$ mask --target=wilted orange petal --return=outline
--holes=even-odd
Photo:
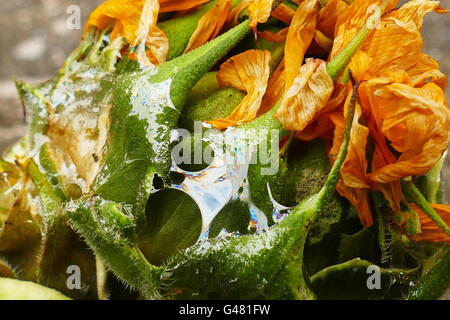
[[[306,0],[300,4],[290,25],[286,41],[285,50],[286,88],[289,88],[299,73],[299,69],[303,62],[303,57],[313,38],[316,25],[316,21],[318,10],[318,0]]]
[[[450,111],[447,106],[444,94],[440,88],[434,84],[430,83],[421,88],[415,88],[405,84],[394,83],[390,84],[383,80],[370,80],[367,85],[372,110],[378,110],[381,124],[381,131],[391,143],[392,147],[402,154],[396,162],[375,170],[370,176],[374,180],[383,183],[391,182],[410,175],[422,175],[429,171],[439,160],[450,143]]]
[[[420,87],[430,82],[434,83],[439,86],[443,90],[445,90],[447,86],[447,79],[446,75],[439,70],[439,66],[437,62],[431,57],[425,54],[421,54],[414,65],[405,70],[410,76],[410,84],[417,87]]]
[[[225,128],[250,121],[256,118],[259,109],[260,109],[263,97],[266,91],[267,84],[270,74],[270,65],[271,55],[269,51],[253,50],[248,50],[229,59],[222,65],[217,75],[217,78],[221,87],[230,85],[239,90],[247,91],[247,94],[240,103],[227,118],[213,120],[208,122],[218,129],[225,129]]]
[[[317,29],[327,36],[327,37],[332,39],[334,38],[335,30],[337,19],[348,7],[347,3],[342,0],[328,0],[323,8],[322,7],[318,14],[317,25]]]
[[[306,141],[311,141],[318,138],[332,139],[332,132],[335,126],[331,118],[333,116],[335,116],[339,113],[325,113],[324,115],[320,116],[310,124],[302,131],[296,132],[296,138]]]
[[[300,69],[291,87],[287,91],[275,115],[275,116],[283,125],[285,129],[300,131],[304,129],[321,109],[325,106],[333,91],[333,82],[327,71],[325,62],[318,59],[306,59],[305,64]]]
[[[421,233],[412,237],[412,238],[417,241],[442,242],[450,243],[450,237],[433,221],[415,204],[409,204],[410,208],[418,213],[422,231]],[[436,212],[444,221],[448,225],[450,225],[450,206],[441,204],[433,204],[431,205]]]
[[[150,31],[146,40],[146,45],[148,49],[146,53],[147,57],[148,57],[152,64],[160,64],[165,62],[168,54],[169,48],[169,43],[167,38],[165,34],[162,30],[155,26]]]
[[[275,71],[271,77],[268,84],[266,92],[264,96],[260,110],[258,111],[258,115],[263,114],[273,108],[276,104],[281,98],[284,92],[285,88],[285,81],[284,62],[284,58],[277,67]]]
[[[290,24],[295,14],[296,10],[291,7],[283,3],[277,7],[272,11],[271,16],[287,24]]]
[[[159,0],[160,6],[160,12],[168,12],[175,11],[188,10],[205,3],[211,0]]]
[[[326,53],[327,53],[331,52],[333,43],[333,40],[329,38],[320,31],[319,30],[315,30],[314,35],[314,43],[321,49]]]
[[[247,8],[249,8],[248,7],[252,1],[253,0],[242,0],[241,2],[237,4],[234,8],[232,8],[228,15],[226,19],[226,27],[230,27],[234,26],[238,24],[238,18],[241,12]]]
[[[346,186],[356,188],[368,188],[370,187],[366,179],[367,168],[366,149],[367,141],[369,133],[369,129],[365,126],[360,124],[359,121],[361,114],[361,108],[357,103],[350,135],[350,142],[347,151],[347,155],[341,168],[341,179]],[[352,96],[350,94],[345,107],[345,115]]]
[[[258,33],[261,38],[267,41],[281,43],[285,41],[287,36],[288,31],[289,29],[288,28],[284,28],[276,33],[276,34],[270,31],[266,30]]]
[[[380,7],[384,0],[355,0],[352,4],[337,17],[333,48],[329,58],[331,60],[351,41],[366,23],[369,17],[374,13],[376,8]],[[399,0],[392,0],[387,7],[386,11],[394,8]]]
[[[157,0],[110,0],[103,3],[96,9],[91,14],[86,24],[85,31],[89,30],[90,27],[94,26],[99,29],[104,29],[115,23],[111,35],[112,40],[119,36],[125,37],[130,46],[139,48],[137,53],[129,55],[131,58],[148,59],[153,63],[161,63],[165,61],[168,50],[168,40],[164,33],[156,27],[156,24],[159,11],[159,4]],[[146,55],[142,52],[145,45],[149,49]]]
[[[341,182],[338,184],[336,189],[340,195],[344,197],[356,208],[362,225],[368,227],[373,226],[373,221],[369,197],[369,189],[360,189],[347,187]]]
[[[433,11],[441,14],[449,11],[440,7],[439,1],[424,0],[413,0],[404,4],[397,10],[395,10],[388,14],[388,16],[392,16],[406,23],[410,21],[414,22],[420,32],[421,28],[422,30],[423,20],[425,15],[430,12]]]
[[[224,24],[232,4],[232,0],[219,0],[217,4],[215,5],[203,15],[199,21],[195,31],[194,31],[184,52],[190,51],[204,44],[217,36]]]
[[[250,20],[250,26],[253,30],[257,30],[256,29],[257,24],[266,22],[270,16],[272,10],[272,6],[273,0],[253,0],[250,4],[248,8]]]

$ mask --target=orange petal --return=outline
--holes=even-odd
[[[359,121],[361,114],[361,108],[357,103],[350,135],[350,142],[347,151],[347,155],[341,168],[341,178],[344,184],[347,186],[355,188],[370,188],[366,178],[367,170],[366,146],[369,133],[369,129],[365,126],[360,124]],[[345,112],[347,109],[351,96],[350,94],[346,103]]]
[[[177,11],[188,10],[205,3],[211,0],[181,0],[183,1],[177,0],[159,0],[160,6],[160,12],[166,12]]]
[[[318,10],[318,0],[306,0],[300,4],[290,25],[286,41],[285,50],[286,85],[286,88],[289,88],[299,73],[299,69],[303,62],[303,57],[313,38],[316,25],[316,21]]]
[[[318,138],[332,139],[332,132],[335,126],[333,120],[332,122],[331,116],[336,116],[336,114],[330,113],[326,113],[315,120],[302,131],[298,131],[296,134],[296,138],[306,141],[311,141]]]
[[[139,48],[137,53],[129,55],[132,58],[137,58],[145,61],[140,61],[147,64],[147,56],[151,63],[161,63],[165,61],[168,50],[168,40],[164,33],[156,27],[159,10],[159,4],[157,0],[142,0],[138,1],[126,0],[110,0],[103,3],[96,9],[91,14],[86,24],[85,31],[94,26],[99,29],[104,29],[114,23],[114,27],[111,33],[112,40],[119,36],[124,36],[130,46]],[[149,49],[147,54],[143,53],[145,45]]]
[[[407,79],[415,86],[419,86],[423,85],[427,82],[434,82],[445,89],[446,81],[446,77],[439,70],[437,63],[427,56],[422,53],[422,46],[423,44],[420,32],[425,14],[433,10],[440,12],[439,3],[435,1],[423,0],[415,0],[407,3],[400,8],[389,13],[383,17],[380,24],[369,36],[361,47],[359,52],[364,52],[365,60],[361,59],[364,55],[358,56],[358,52],[353,58],[353,63],[350,68],[354,76],[357,81],[368,79],[372,77],[393,77],[394,74],[400,75],[402,71],[412,79]],[[334,47],[332,55],[337,51]],[[367,72],[366,76],[363,71]]]
[[[430,83],[421,88],[415,88],[406,84],[388,83],[384,80],[370,80],[367,84],[371,108],[378,111],[382,134],[390,141],[393,148],[402,154],[396,162],[388,164],[376,170],[370,175],[373,180],[383,183],[388,183],[410,175],[422,175],[429,171],[439,160],[450,143],[450,111],[447,106],[444,94],[440,88],[434,84]]]
[[[249,15],[250,19],[250,26],[253,30],[257,30],[256,29],[257,24],[266,22],[270,16],[272,10],[272,6],[273,0],[253,0],[250,4],[248,8]]]
[[[261,107],[257,115],[265,114],[264,113],[272,109],[280,99],[281,99],[285,89],[285,81],[284,62],[284,58],[277,67],[275,71],[271,77],[268,84],[266,92],[263,99]]]
[[[369,198],[369,189],[360,189],[347,187],[340,182],[338,184],[336,189],[340,195],[344,197],[356,208],[362,225],[368,227],[373,226],[373,220],[372,215]]]
[[[437,62],[431,57],[425,54],[421,54],[416,60],[416,63],[405,71],[409,74],[410,78],[410,83],[412,86],[421,87],[427,83],[431,82],[436,84],[443,90],[445,90],[447,86],[447,79],[446,75],[439,70],[439,66]]]
[[[227,118],[213,120],[208,122],[218,129],[223,129],[253,120],[256,116],[261,106],[262,100],[266,91],[267,84],[270,74],[270,68],[269,64],[271,59],[271,55],[269,51],[253,50],[248,50],[229,59],[222,65],[217,75],[217,78],[221,87],[230,85],[239,90],[247,91],[247,94],[240,103]]]
[[[370,188],[366,178],[367,172],[366,146],[369,133],[369,129],[365,126],[360,124],[359,121],[362,112],[359,104],[357,102],[350,135],[350,140],[345,160],[341,168],[341,179],[345,186],[353,188]],[[351,100],[351,92],[347,98],[344,109],[344,114],[339,117],[333,117],[332,119],[335,123],[335,130],[334,134],[333,145],[330,151],[330,155],[333,160],[335,159],[339,151],[342,140],[343,132],[345,123],[345,119],[348,107]]]
[[[415,204],[409,204],[410,208],[418,213],[422,231],[421,233],[411,238],[417,241],[442,242],[450,243],[450,237],[434,222]],[[444,221],[448,225],[450,225],[450,206],[441,204],[430,204],[436,212]]]
[[[267,41],[279,43],[285,42],[289,28],[284,28],[276,33],[276,34],[267,30],[258,33],[261,37],[263,39]]]
[[[291,7],[283,3],[277,7],[272,11],[271,16],[287,24],[291,23],[296,11],[296,10]]]
[[[335,29],[337,19],[348,7],[347,3],[342,0],[328,0],[323,8],[319,11],[317,23],[317,29],[329,38],[334,39]]]
[[[400,20],[405,23],[410,21],[414,22],[420,32],[421,28],[422,30],[424,16],[428,13],[433,11],[440,14],[448,12],[449,11],[440,7],[439,1],[424,0],[413,0],[404,4],[397,10],[395,10],[388,14],[388,16],[392,16]]]
[[[195,31],[194,31],[184,52],[190,51],[202,45],[216,37],[219,32],[225,23],[227,16],[232,4],[232,0],[219,0],[219,2],[204,14],[199,21]]]
[[[303,130],[320,110],[324,107],[331,96],[333,91],[333,82],[327,71],[325,62],[318,59],[306,59],[305,63],[301,68],[291,87],[286,92],[275,116],[283,125],[285,129],[299,131]]]
[[[243,10],[247,9],[250,4],[253,0],[243,0],[235,6],[229,13],[227,17],[226,22],[227,27],[231,27],[237,25],[238,23],[238,18],[240,14]]]
[[[366,23],[368,19],[374,12],[377,7],[380,7],[384,0],[355,0],[350,6],[337,17],[335,32],[333,49],[330,55],[329,60],[333,59],[356,35]],[[399,0],[392,0],[388,6],[387,11],[394,8]]]

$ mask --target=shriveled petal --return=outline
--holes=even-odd
[[[343,12],[337,17],[333,49],[330,55],[329,60],[333,59],[356,35],[366,23],[369,17],[374,13],[376,8],[380,7],[384,0],[356,0]],[[388,4],[387,10],[393,9],[397,4],[398,0],[393,0]]]
[[[398,160],[374,171],[370,176],[374,180],[383,183],[391,182],[410,175],[422,175],[429,171],[437,162],[450,143],[450,112],[446,103],[444,94],[440,88],[434,84],[430,83],[421,88],[417,88],[404,84],[394,83],[390,84],[382,80],[370,80],[367,84],[371,108],[376,111],[377,122],[384,136],[391,142],[391,146],[401,154]]]
[[[181,0],[183,1],[177,0],[159,0],[160,6],[160,12],[170,12],[175,11],[188,10],[205,3],[211,0]]]
[[[275,33],[267,30],[258,33],[261,38],[267,41],[281,43],[285,41],[286,39],[289,28],[285,28]]]
[[[368,188],[370,187],[367,181],[366,176],[367,170],[366,147],[369,133],[369,129],[365,126],[359,123],[359,121],[361,114],[361,108],[357,103],[350,135],[350,140],[347,155],[341,168],[341,178],[345,185],[355,188]],[[347,105],[350,99],[349,99],[346,104]]]
[[[336,23],[339,16],[345,12],[349,5],[342,0],[328,0],[325,5],[319,12],[317,22],[317,29],[328,37],[332,39],[334,38]]]
[[[272,10],[272,6],[273,0],[253,0],[250,4],[248,8],[249,15],[250,19],[250,26],[253,30],[257,30],[256,29],[257,24],[266,22],[270,16]]]
[[[290,87],[299,73],[300,66],[303,64],[303,59],[307,49],[313,39],[318,11],[318,0],[306,0],[300,4],[290,25],[286,41],[285,50],[286,89]]]
[[[360,105],[356,104],[355,113],[350,134],[350,139],[346,157],[341,168],[341,180],[345,186],[353,188],[371,188],[367,180],[367,169],[366,148],[369,132],[368,128],[359,122],[362,113]],[[334,134],[333,145],[330,151],[330,157],[334,160],[338,153],[341,145],[346,115],[351,98],[351,94],[349,94],[344,109],[344,114],[339,117],[335,115],[332,119],[335,125],[335,130]]]
[[[263,114],[273,108],[276,104],[282,97],[285,89],[285,79],[284,62],[284,58],[277,67],[273,74],[270,78],[265,95],[264,96],[261,107],[257,115]]]
[[[419,86],[423,85],[427,82],[434,82],[445,89],[446,81],[446,77],[440,72],[437,63],[427,56],[422,53],[423,42],[420,33],[424,15],[428,12],[433,11],[440,12],[439,2],[426,0],[415,0],[405,4],[398,9],[390,12],[383,17],[379,26],[371,33],[362,46],[359,52],[364,52],[366,56],[355,54],[350,68],[356,80],[360,81],[374,77],[392,77],[393,73],[406,72],[411,79],[409,81],[415,86]],[[338,40],[337,38],[333,50],[332,55],[336,53],[336,44]]]
[[[166,35],[161,30],[156,27],[157,20],[160,7],[158,0],[110,0],[103,3],[92,12],[85,26],[85,32],[93,26],[99,29],[104,29],[114,24],[110,37],[113,40],[119,36],[124,36],[130,46],[138,48],[136,53],[129,56],[141,60],[148,60],[153,64],[165,62],[168,50],[168,41]],[[145,46],[148,48],[147,55],[143,54]],[[146,61],[140,61],[147,65]]]
[[[450,243],[450,237],[434,222],[415,204],[409,204],[410,208],[418,213],[422,232],[419,234],[412,237],[412,238],[417,241],[442,242]],[[450,225],[450,206],[441,204],[433,204],[431,205],[436,212],[444,221],[448,225]]]
[[[406,23],[410,21],[414,22],[420,32],[421,28],[422,30],[424,16],[428,13],[433,11],[440,14],[449,12],[441,7],[440,6],[439,1],[425,0],[413,0],[404,4],[397,10],[395,10],[387,15],[392,16]]]
[[[216,37],[219,32],[225,23],[228,13],[232,5],[232,0],[219,0],[218,3],[209,10],[203,15],[199,21],[195,31],[194,31],[184,52],[190,51],[202,45]]]
[[[225,128],[250,121],[256,118],[258,111],[261,106],[262,100],[266,91],[268,81],[270,74],[270,65],[271,55],[269,51],[253,50],[248,50],[229,59],[222,65],[217,75],[217,78],[221,87],[230,85],[239,90],[247,91],[247,94],[241,102],[227,118],[209,121],[216,129],[225,129]]]
[[[427,83],[431,82],[436,84],[443,90],[445,90],[447,86],[447,76],[440,71],[438,63],[431,57],[425,54],[421,54],[414,65],[405,70],[410,77],[410,84],[416,87],[421,87]]]
[[[289,6],[283,3],[277,7],[272,11],[271,16],[287,24],[291,23],[296,11],[296,10]]]
[[[368,227],[373,226],[373,220],[369,197],[369,189],[362,189],[346,187],[343,183],[339,182],[336,189],[340,195],[344,197],[356,208],[362,225]]]
[[[240,14],[243,10],[247,9],[250,4],[253,0],[243,0],[230,10],[227,16],[226,23],[227,26],[230,27],[234,26],[238,24],[238,18]]]
[[[303,130],[320,110],[324,107],[331,96],[333,91],[333,82],[327,71],[325,62],[318,59],[306,59],[305,63],[301,68],[291,87],[287,91],[275,115],[275,116],[283,125],[285,129],[299,131]]]
[[[318,138],[323,138],[331,140],[334,138],[332,133],[335,126],[331,118],[332,116],[336,116],[342,113],[326,113],[319,117],[310,124],[302,131],[296,132],[296,138],[306,141],[311,141]]]
[[[317,112],[312,120],[305,129],[296,133],[296,137],[302,140],[308,141],[317,138],[323,138],[333,140],[333,135],[331,131],[335,128],[335,119],[338,117],[343,119],[343,110],[344,104],[348,95],[351,90],[351,85],[345,86],[338,83],[335,83],[332,95],[323,108]]]

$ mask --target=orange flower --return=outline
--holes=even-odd
[[[232,0],[219,0],[217,4],[205,13],[199,21],[196,29],[192,35],[188,44],[184,52],[190,51],[202,45],[216,37],[219,32],[222,28],[225,23],[228,13],[232,5]]]
[[[392,147],[401,154],[397,160],[373,171],[370,176],[375,182],[388,183],[407,176],[425,174],[437,163],[450,143],[450,114],[443,91],[437,85],[430,83],[421,88],[415,88],[409,85],[400,83],[394,83],[381,79],[369,80],[366,86],[371,110],[376,109],[376,121],[378,128],[389,141]]]
[[[430,219],[417,205],[413,204],[409,204],[410,208],[418,213],[421,226],[421,233],[414,236],[411,238],[417,241],[444,242],[450,245],[450,236],[440,229],[437,224]],[[450,206],[441,204],[431,204],[432,208],[437,212],[447,225],[450,225]]]
[[[449,131],[450,115],[442,88],[446,86],[446,77],[439,70],[436,62],[422,53],[422,43],[420,32],[424,15],[429,11],[444,12],[437,1],[414,0],[397,9],[386,14],[381,20],[379,25],[369,36],[348,65],[356,81],[363,81],[358,91],[364,116],[374,147],[370,170],[367,170],[365,155],[366,143],[360,142],[359,149],[350,144],[348,154],[341,171],[343,177],[338,187],[339,192],[357,207],[363,224],[369,221],[370,207],[367,201],[366,190],[380,190],[384,195],[394,212],[399,211],[402,194],[399,179],[411,175],[421,175],[429,171],[440,158],[450,142]],[[365,21],[364,14],[371,6],[373,1],[357,0],[346,12],[338,17],[335,40],[330,57],[335,56],[358,31]],[[361,189],[363,182],[367,184],[368,189]],[[393,153],[388,145],[398,153]]]
[[[156,25],[159,9],[159,4],[157,0],[110,0],[103,3],[91,13],[85,27],[85,33],[93,26],[98,29],[102,30],[114,24],[111,34],[112,41],[119,36],[125,37],[130,46],[139,48],[137,55],[143,63],[148,64],[145,60],[149,59],[151,63],[158,64],[165,61],[168,51],[168,40],[164,33]],[[147,57],[143,57],[141,50],[146,46],[148,47]],[[132,58],[137,56],[131,54]]]
[[[209,121],[216,129],[225,129],[225,128],[250,121],[256,118],[258,111],[261,106],[262,100],[266,91],[267,84],[270,74],[270,64],[271,55],[269,51],[253,50],[248,50],[231,58],[222,64],[217,76],[220,86],[223,87],[230,85],[239,90],[247,91],[247,94],[241,102],[227,118]]]

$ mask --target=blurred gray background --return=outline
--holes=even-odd
[[[25,127],[22,109],[17,96],[13,80],[14,77],[31,82],[37,82],[48,79],[55,75],[67,56],[77,47],[85,23],[91,11],[104,1],[98,0],[1,0],[0,15],[0,153],[17,140],[25,133]],[[450,75],[450,13],[442,15],[431,13],[425,17],[424,27],[422,31],[424,43],[424,52],[432,56],[439,62],[441,69],[445,74]],[[67,21],[73,12],[68,12],[68,8],[73,5],[80,7],[81,19],[81,29],[72,29],[67,26]],[[447,158],[443,178],[445,183],[450,180],[450,157]],[[450,0],[441,0],[441,6],[450,10]],[[450,186],[446,186],[446,196],[450,201]],[[450,93],[447,87],[447,98],[450,102]],[[450,299],[450,290],[445,297]]]

